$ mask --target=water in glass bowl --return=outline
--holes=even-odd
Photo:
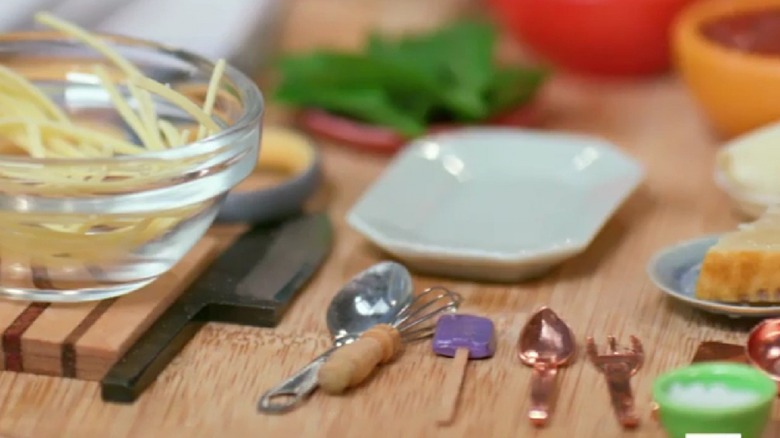
[[[15,161],[13,156],[0,156],[0,290],[0,297],[54,302],[102,299],[127,293],[150,283],[177,263],[203,235],[212,223],[227,192],[251,172],[257,160],[260,126],[251,126],[243,131],[216,138],[199,153],[184,153],[162,157],[148,156],[124,160],[111,157],[74,161],[66,159],[37,162],[26,160]],[[38,86],[57,102],[73,120],[139,143],[132,129],[127,126],[112,104],[106,91],[87,75],[78,80],[36,82]],[[157,115],[177,127],[197,129],[192,120],[176,106],[155,98]],[[100,178],[101,185],[90,184],[84,173]],[[225,105],[226,118],[241,109],[232,110]],[[181,147],[182,151],[203,145]]]

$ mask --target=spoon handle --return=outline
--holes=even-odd
[[[632,428],[637,427],[639,423],[639,419],[635,411],[634,400],[630,383],[631,375],[631,369],[626,363],[607,364],[605,370],[605,374],[612,404],[616,415],[622,426],[626,428]]]
[[[535,426],[540,427],[546,425],[549,416],[550,406],[550,401],[554,390],[557,371],[556,367],[543,362],[536,362],[533,368],[531,391],[531,405],[528,414],[529,419]]]
[[[469,359],[469,350],[466,348],[457,348],[452,365],[446,377],[443,387],[443,393],[442,402],[437,419],[438,425],[449,425],[454,419],[458,401],[466,371],[466,367]]]
[[[398,330],[388,325],[382,324],[373,327],[364,333],[355,341],[342,347],[332,355],[320,369],[318,376],[320,387],[329,394],[340,394],[349,388],[359,385],[367,378],[380,363],[385,363],[392,359],[401,348],[401,338]]]
[[[264,393],[259,400],[257,406],[258,411],[273,414],[284,413],[294,408],[316,389],[318,385],[318,373],[322,365],[327,361],[328,357],[336,351],[338,347],[333,347],[315,359],[292,376],[277,386]]]

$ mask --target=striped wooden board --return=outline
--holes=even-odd
[[[216,257],[219,245],[216,238],[208,236],[202,240],[169,272],[141,290],[116,298],[101,301],[71,304],[49,303],[33,303],[17,301],[0,301],[0,330],[2,340],[0,350],[0,368],[11,371],[66,377],[87,380],[99,380],[156,319]]]

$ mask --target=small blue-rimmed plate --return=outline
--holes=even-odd
[[[718,241],[719,235],[712,235],[687,241],[665,248],[654,255],[648,264],[647,272],[652,282],[662,291],[671,297],[686,303],[694,307],[711,313],[725,315],[736,318],[741,317],[773,317],[780,316],[780,306],[756,306],[737,304],[731,304],[700,299],[695,297],[695,290],[702,262],[708,249]]]

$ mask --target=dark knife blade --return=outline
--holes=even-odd
[[[163,314],[136,342],[102,379],[101,390],[103,401],[132,403],[156,378],[165,367],[181,350],[205,322],[215,321],[265,327],[275,327],[296,293],[312,276],[329,253],[332,241],[332,227],[326,214],[318,213],[294,218],[275,227],[261,226],[246,232],[211,265]]]

